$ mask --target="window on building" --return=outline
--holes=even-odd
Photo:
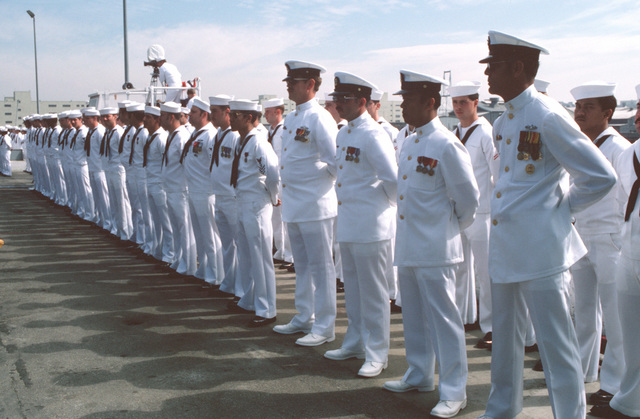
[[[4,107],[11,107],[11,104],[4,104]]]
[[[72,106],[69,104],[64,104],[63,103],[62,107],[68,108]]]
[[[10,112],[5,112],[5,115],[11,116],[13,114]]]
[[[49,104],[48,107],[50,108],[54,108],[58,105],[54,104]]]
[[[10,124],[14,121],[9,120],[4,122],[6,123],[4,124]]]

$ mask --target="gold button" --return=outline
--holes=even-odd
[[[408,156],[408,160],[411,160],[412,158],[412,156]]]
[[[350,133],[351,133],[351,130],[349,128],[347,132]]]
[[[508,116],[509,119],[513,119],[514,117],[515,116],[511,113],[509,113]]]
[[[289,130],[289,134],[293,133],[291,132],[293,131]]]
[[[285,169],[284,168],[284,166],[281,166],[281,170]]]
[[[417,137],[415,140],[415,143],[419,143],[419,139]]]
[[[343,152],[345,149],[345,147],[343,147],[342,150]]]
[[[492,223],[495,227],[498,223],[498,222],[495,218],[492,222]]]
[[[284,184],[282,184],[282,187],[284,188],[287,186]]]
[[[505,166],[505,172],[509,172],[509,167],[507,166]]]
[[[497,198],[501,198],[501,194],[499,191],[496,195]]]
[[[422,135],[423,134],[422,130],[419,130],[419,135]]]
[[[405,218],[403,217],[405,216],[401,215],[398,217],[402,220]]]
[[[338,201],[338,205],[341,205],[342,204],[341,201]]]
[[[399,198],[401,200],[403,200],[403,195],[400,195]]]
[[[342,169],[344,167],[341,165],[340,164],[339,169]]]
[[[403,175],[403,178],[401,179],[406,180],[407,179],[407,175]]]
[[[340,187],[341,187],[341,183],[338,183],[337,186]]]
[[[499,141],[503,138],[502,137],[501,135],[497,135],[496,138],[497,141]]]
[[[283,151],[287,151],[287,147],[286,149],[285,147]]]
[[[507,139],[506,142],[508,144],[512,143],[511,142],[511,139]]]
[[[296,116],[299,114],[296,112],[295,115]]]

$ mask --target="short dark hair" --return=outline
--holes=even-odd
[[[439,92],[428,92],[424,91],[419,94],[421,94],[420,99],[422,103],[424,103],[428,101],[428,99],[433,98],[434,100],[434,106],[436,110],[441,106],[441,96]]]
[[[314,91],[317,92],[319,91],[319,88],[322,83],[322,78],[319,76],[314,76],[316,77],[311,77],[309,78],[315,80]]]
[[[479,94],[477,93],[469,95],[468,94],[468,99],[472,101],[480,99],[479,98]]]
[[[613,114],[614,113],[617,106],[617,101],[614,95],[606,97],[601,97],[597,98],[598,103],[603,110],[611,110],[611,114],[608,119],[609,122],[611,122]]]

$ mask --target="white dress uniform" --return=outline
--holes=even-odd
[[[464,260],[460,232],[472,223],[478,203],[479,194],[468,152],[456,137],[436,117],[425,125],[416,129],[415,133],[406,138],[400,154],[398,188],[398,217],[395,260],[402,298],[403,318],[406,354],[409,367],[402,380],[410,385],[433,388],[435,380],[435,360],[439,363],[439,390],[440,400],[466,401],[467,365],[464,328],[454,300],[456,265]]]
[[[106,133],[105,154],[108,160],[107,178],[109,183],[111,209],[117,234],[122,240],[129,240],[132,236],[133,232],[133,228],[131,216],[131,208],[128,193],[126,186],[126,171],[123,163],[128,164],[128,161],[123,162],[122,157],[126,155],[124,152],[124,140],[123,136],[124,130],[121,126],[116,126],[115,128]]]
[[[275,252],[273,257],[287,262],[293,262],[293,256],[290,242],[286,226],[282,220],[282,206],[278,206],[273,208],[272,222]],[[272,146],[279,162],[281,160],[282,150],[282,137],[284,122],[282,122],[274,126],[269,127],[268,136],[268,141]]]
[[[607,338],[607,347],[600,371],[601,390],[614,394],[618,391],[624,370],[624,356],[622,350],[622,332],[618,313],[617,292],[614,278],[610,273],[615,272],[620,252],[620,234],[624,221],[624,210],[627,199],[620,181],[603,199],[584,210],[575,214],[575,226],[588,250],[587,255],[578,261],[571,269],[575,291],[575,325],[580,351],[585,382],[597,381],[600,364],[600,348],[603,319]],[[608,127],[594,142],[610,163],[615,166],[621,153],[630,146],[629,142],[617,133],[613,127]]]
[[[12,144],[11,139],[7,132],[3,133],[5,134],[0,134],[0,172],[5,176],[12,176],[10,158]]]
[[[141,246],[144,242],[144,221],[142,215],[142,210],[137,190],[136,170],[132,164],[132,158],[131,154],[133,143],[133,138],[137,132],[137,128],[131,125],[124,127],[122,151],[120,155],[121,162],[125,169],[125,181],[131,209],[132,234],[131,239]]]
[[[90,128],[87,133],[85,143],[85,147],[87,154],[87,160],[91,184],[91,188],[93,192],[98,218],[97,224],[107,231],[111,231],[111,221],[109,197],[107,182],[103,166],[103,161],[100,155],[100,148],[105,129],[102,125],[98,124],[97,128]]]
[[[169,263],[173,262],[175,258],[173,233],[168,211],[167,196],[163,186],[162,171],[162,158],[166,146],[167,132],[161,127],[150,135],[144,144],[143,153],[143,166],[146,170],[147,188],[149,196],[148,202],[151,216],[153,220],[154,234],[154,250],[152,254],[156,259]]]
[[[212,156],[210,164],[210,176],[212,191],[215,196],[215,220],[220,236],[223,254],[224,278],[219,289],[227,293],[233,294],[237,297],[243,297],[243,292],[240,279],[241,270],[238,264],[237,252],[238,218],[238,213],[235,190],[230,184],[230,180],[235,148],[240,135],[229,127],[223,131],[219,128],[213,142]],[[250,272],[246,272],[246,265],[243,269],[244,276],[248,276]]]
[[[65,205],[67,200],[67,195],[66,184],[64,174],[62,167],[60,151],[60,135],[62,130],[60,126],[56,126],[49,132],[48,147],[48,156],[49,170],[51,175],[51,179],[53,183],[53,189],[55,192],[55,202],[59,205]]]
[[[238,140],[234,154],[234,167],[237,163],[237,178],[235,186],[239,213],[238,260],[240,265],[249,264],[251,285],[243,287],[245,292],[238,304],[242,308],[253,311],[259,316],[269,319],[276,317],[276,293],[275,274],[272,257],[272,247],[273,241],[271,221],[273,205],[277,204],[279,177],[277,157],[266,137],[255,128],[247,134],[244,140]],[[231,182],[235,181],[232,174]]]
[[[638,351],[640,344],[640,329],[637,324],[640,317],[640,205],[637,191],[640,184],[640,142],[636,141],[633,145],[625,150],[618,160],[616,168],[625,193],[631,195],[626,210],[628,218],[623,227],[621,253],[615,276],[617,288],[619,317],[623,332],[623,347],[625,366],[619,390],[610,402],[610,407],[626,415],[633,417],[640,417],[640,355]],[[640,97],[640,88],[636,88]]]
[[[154,246],[156,239],[153,235],[155,230],[153,225],[154,221],[150,212],[146,175],[146,171],[143,166],[144,160],[144,146],[148,138],[148,131],[141,124],[136,130],[131,140],[131,149],[130,160],[136,185],[136,192],[142,215],[141,220],[144,226],[144,241],[142,248],[145,253],[151,255],[155,250]]]
[[[77,215],[88,221],[95,221],[95,203],[92,190],[87,161],[87,156],[85,148],[86,135],[89,129],[83,124],[74,134],[71,140],[70,146],[74,151],[74,159],[76,166],[76,178],[78,189],[78,196],[79,202]]]
[[[492,127],[484,117],[480,117],[468,127],[463,128],[459,122],[454,132],[466,147],[471,159],[474,173],[480,193],[480,203],[473,224],[462,232],[462,238],[465,261],[458,266],[456,277],[456,301],[464,324],[473,324],[476,320],[476,285],[479,290],[480,317],[479,321],[482,331],[486,333],[491,331],[491,294],[488,267],[489,245],[490,207],[491,196],[499,170],[499,156],[493,142]]]
[[[197,250],[198,266],[195,276],[211,284],[219,285],[224,280],[224,269],[222,245],[215,219],[215,203],[216,199],[212,189],[209,170],[214,138],[217,132],[210,122],[199,130],[193,132],[183,149],[181,159],[187,181],[190,213]]]
[[[166,192],[170,218],[173,234],[175,259],[171,267],[179,273],[186,275],[194,275],[196,271],[197,259],[195,240],[190,219],[187,194],[187,183],[183,165],[179,162],[183,148],[190,136],[184,126],[180,126],[169,134],[162,159],[162,176],[164,188]]]
[[[392,243],[395,231],[397,174],[397,166],[393,146],[384,130],[366,111],[351,122],[337,134],[336,163],[338,167],[336,185],[338,202],[337,235],[341,253],[348,327],[341,347],[352,353],[365,353],[366,362],[387,363],[390,340],[390,315],[388,273],[393,264]]]
[[[335,140],[338,130],[334,120],[315,98],[298,106],[285,117],[282,139],[283,146],[280,167],[282,183],[282,220],[286,223],[295,263],[296,273],[295,305],[298,312],[289,323],[301,330],[310,330],[311,333],[333,339],[335,335],[336,301],[336,277],[332,251],[334,225],[337,214],[337,199],[334,185],[336,173],[335,150]]]
[[[75,210],[77,201],[77,189],[73,169],[72,171],[73,159],[73,150],[71,150],[69,146],[71,138],[75,130],[72,128],[66,128],[60,133],[59,142],[61,161],[65,180],[65,184],[67,192],[67,200],[66,204],[70,209]]]
[[[491,200],[492,220],[489,267],[492,284],[493,339],[492,354],[492,388],[485,414],[492,417],[515,417],[522,409],[522,381],[524,335],[527,307],[535,329],[554,415],[558,418],[583,418],[585,414],[585,394],[577,340],[568,307],[568,269],[587,252],[571,221],[571,214],[584,209],[605,195],[615,182],[615,176],[608,162],[557,102],[537,92],[533,85],[505,104],[506,112],[494,123],[494,136],[501,158],[500,175]],[[569,188],[568,171],[572,175],[574,183]]]

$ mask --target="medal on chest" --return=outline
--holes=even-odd
[[[437,166],[438,160],[424,156],[418,156],[417,160],[418,164],[416,168],[416,172],[426,174],[432,177],[435,173],[434,169]]]
[[[296,129],[296,134],[294,138],[295,140],[303,143],[307,143],[309,142],[309,138],[310,132],[309,128],[304,126]]]
[[[347,147],[347,154],[345,157],[345,161],[352,161],[355,163],[359,163],[360,159],[359,158],[360,153],[360,149],[355,147]]]

